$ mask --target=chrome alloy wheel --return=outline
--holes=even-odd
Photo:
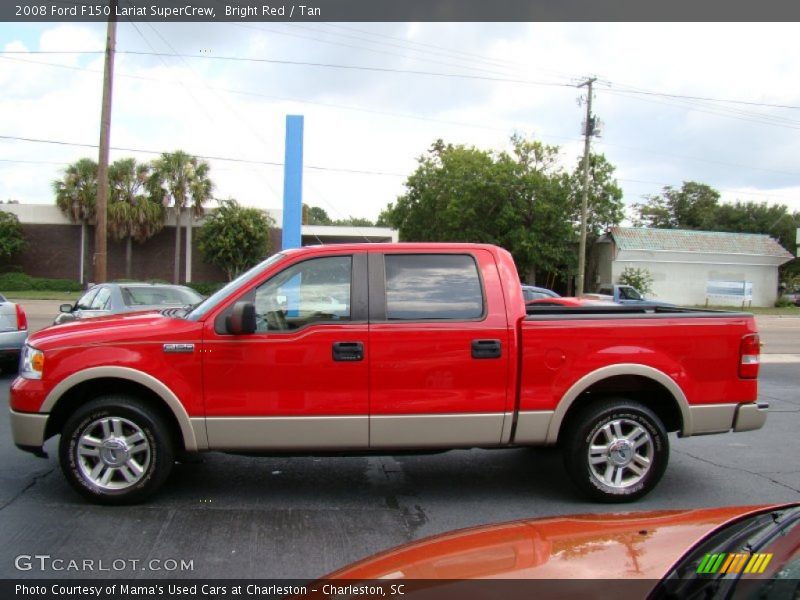
[[[638,483],[646,476],[651,467],[654,454],[654,442],[649,432],[639,423],[633,420],[621,418],[612,420],[596,431],[590,442],[589,449],[589,464],[592,475],[606,486],[617,489],[623,489]]]
[[[81,475],[96,487],[105,490],[124,490],[134,485],[141,480],[149,468],[151,459],[151,447],[148,439],[141,428],[130,420],[118,417],[107,416],[91,422],[80,434],[76,449],[76,457]]]

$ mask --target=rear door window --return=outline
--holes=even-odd
[[[481,282],[476,263],[472,256],[452,254],[421,254],[399,255],[386,254],[385,259],[386,291],[386,312],[388,320],[469,320],[481,318],[484,314],[484,299]]]

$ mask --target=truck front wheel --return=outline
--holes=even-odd
[[[603,502],[626,502],[638,499],[653,489],[662,476],[668,463],[669,447],[668,435],[661,421],[649,408],[638,402],[621,399],[612,399],[588,406],[573,418],[564,432],[562,440],[563,456],[566,469],[573,482],[590,498]]]
[[[97,398],[80,407],[65,423],[59,446],[59,456],[61,468],[69,483],[82,495],[95,502],[105,504],[123,504],[137,502],[152,494],[167,478],[174,462],[174,450],[169,428],[157,412],[136,398],[116,394]]]

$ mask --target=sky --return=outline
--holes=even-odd
[[[585,90],[576,84],[595,76],[594,112],[604,124],[602,137],[593,139],[593,148],[612,163],[627,206],[686,180],[701,181],[721,191],[723,201],[742,200],[785,204],[800,211],[800,62],[797,51],[800,24],[494,23],[120,23],[118,27],[111,136],[111,160],[130,156],[145,161],[177,148],[209,159],[216,198],[234,198],[244,205],[275,209],[282,206],[285,115],[304,115],[304,202],[325,209],[332,218],[363,217],[373,219],[403,192],[405,180],[435,139],[496,151],[508,150],[513,133],[560,147],[560,164],[571,171],[578,163],[583,147],[580,127],[585,115]],[[85,156],[97,159],[105,24],[0,24],[0,29],[0,198],[29,203],[54,203],[51,184],[70,163]],[[15,140],[8,137],[82,144],[92,147]]]

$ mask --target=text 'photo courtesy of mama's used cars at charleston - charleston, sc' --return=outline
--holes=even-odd
[[[191,309],[99,317],[49,327],[28,337],[10,395],[12,433],[17,447],[42,456],[44,441],[60,434],[58,449],[62,472],[74,489],[93,502],[115,504],[141,501],[156,491],[168,476],[175,461],[201,451],[288,454],[427,452],[459,448],[560,447],[566,471],[581,494],[602,503],[637,500],[652,490],[667,469],[670,431],[681,437],[758,429],[766,422],[767,405],[757,401],[760,343],[752,314],[633,305],[526,305],[512,255],[496,246],[472,244],[354,244],[291,249],[272,256]]]

